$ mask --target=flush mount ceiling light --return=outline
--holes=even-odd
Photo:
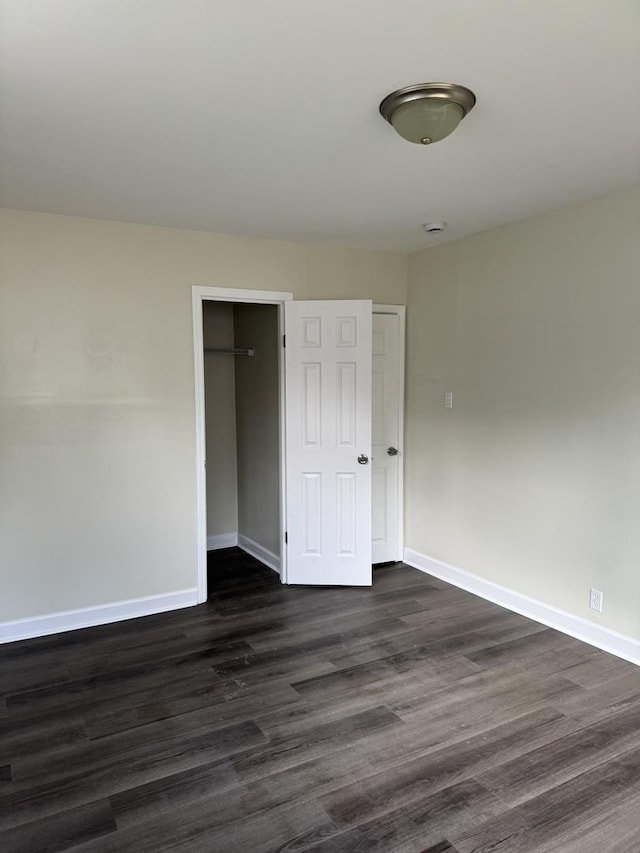
[[[399,135],[411,142],[426,145],[440,141],[452,133],[467,113],[472,109],[476,102],[475,94],[466,87],[449,83],[424,83],[403,88],[388,95],[380,104],[380,113],[392,125]]]

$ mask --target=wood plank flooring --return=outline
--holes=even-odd
[[[209,853],[270,853],[274,851],[452,853],[640,853],[640,669],[400,564],[375,570],[372,589],[285,588],[270,571],[235,548],[210,554],[210,600],[205,606],[0,647],[0,849],[6,853],[205,851]]]

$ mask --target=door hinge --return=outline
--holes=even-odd
[[[288,544],[288,534],[285,530],[284,537],[285,544]]]
[[[287,348],[286,347],[286,335],[287,334],[283,335],[282,343],[283,347]]]

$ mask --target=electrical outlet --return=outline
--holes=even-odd
[[[603,593],[597,589],[591,588],[590,591],[590,597],[589,608],[597,612],[602,612],[603,598]]]
[[[453,409],[453,394],[450,390],[444,393],[444,407],[448,409]]]

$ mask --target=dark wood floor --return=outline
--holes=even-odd
[[[373,589],[285,588],[257,562],[234,549],[210,555],[210,602],[197,608],[0,647],[0,851],[66,851],[136,853],[167,851],[378,851],[425,853],[637,853],[640,849],[640,669],[401,565],[377,569]]]

